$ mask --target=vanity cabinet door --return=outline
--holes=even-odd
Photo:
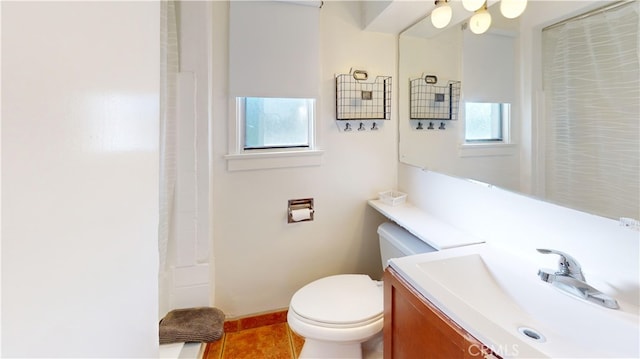
[[[468,333],[461,328],[414,289],[389,266],[384,274],[384,359],[461,358],[497,358],[493,353]]]

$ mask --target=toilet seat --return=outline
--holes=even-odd
[[[319,279],[301,288],[292,296],[287,315],[287,322],[291,330],[305,340],[299,358],[307,359],[362,358],[382,357],[382,347],[384,320],[383,287],[382,282],[376,281],[365,275],[344,274]],[[383,267],[390,258],[426,252],[434,250],[419,239],[392,223],[385,223],[379,226],[381,256]],[[421,246],[406,245],[408,242],[422,244]]]
[[[296,292],[290,301],[290,310],[294,312],[299,319],[309,324],[329,328],[351,328],[366,325],[380,321],[383,315],[383,289],[379,282],[373,281],[368,275],[352,274],[345,274],[322,278],[308,284]]]

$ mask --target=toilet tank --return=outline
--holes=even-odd
[[[437,250],[421,240],[403,228],[394,223],[388,222],[380,225],[378,229],[381,257],[383,271],[387,266],[388,259],[402,257],[415,254],[432,252]]]

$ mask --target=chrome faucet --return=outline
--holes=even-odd
[[[537,274],[542,280],[549,283],[566,292],[602,306],[613,309],[619,308],[617,301],[611,297],[601,292],[587,284],[579,263],[571,256],[563,252],[550,249],[537,249],[538,252],[545,254],[556,254],[560,256],[558,264],[558,270],[554,271],[549,269],[540,269]]]

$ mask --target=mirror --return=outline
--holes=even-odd
[[[625,193],[637,200],[612,209],[598,203],[582,204],[579,196],[585,195],[584,191],[573,199],[565,200],[552,197],[548,180],[545,176],[545,157],[553,156],[551,150],[560,146],[545,136],[543,118],[547,113],[543,104],[542,79],[541,30],[545,27],[604,6],[602,1],[548,2],[529,1],[524,14],[519,19],[509,20],[501,16],[497,4],[489,8],[493,21],[489,31],[481,35],[472,34],[465,26],[464,22],[450,25],[437,33],[427,17],[403,31],[399,38],[399,155],[402,163],[451,175],[475,180],[543,199],[583,211],[616,219],[623,217],[640,219],[640,182],[639,178],[640,146],[637,135],[628,145],[629,151],[636,152],[623,167],[630,166],[621,179],[631,188]],[[439,81],[453,80],[462,81],[462,91],[458,121],[428,121],[410,120],[409,111],[410,96],[409,81],[427,75],[436,75]],[[505,143],[488,142],[480,143],[465,143],[465,102],[511,102],[511,118],[506,129]],[[630,72],[625,77],[639,79],[637,62],[626,70]],[[621,131],[639,132],[637,123]],[[629,109],[639,118],[636,95],[636,104]],[[466,10],[454,8],[454,13]],[[594,186],[588,190],[600,191]],[[594,163],[603,159],[593,158]],[[434,122],[430,131],[429,122]]]

